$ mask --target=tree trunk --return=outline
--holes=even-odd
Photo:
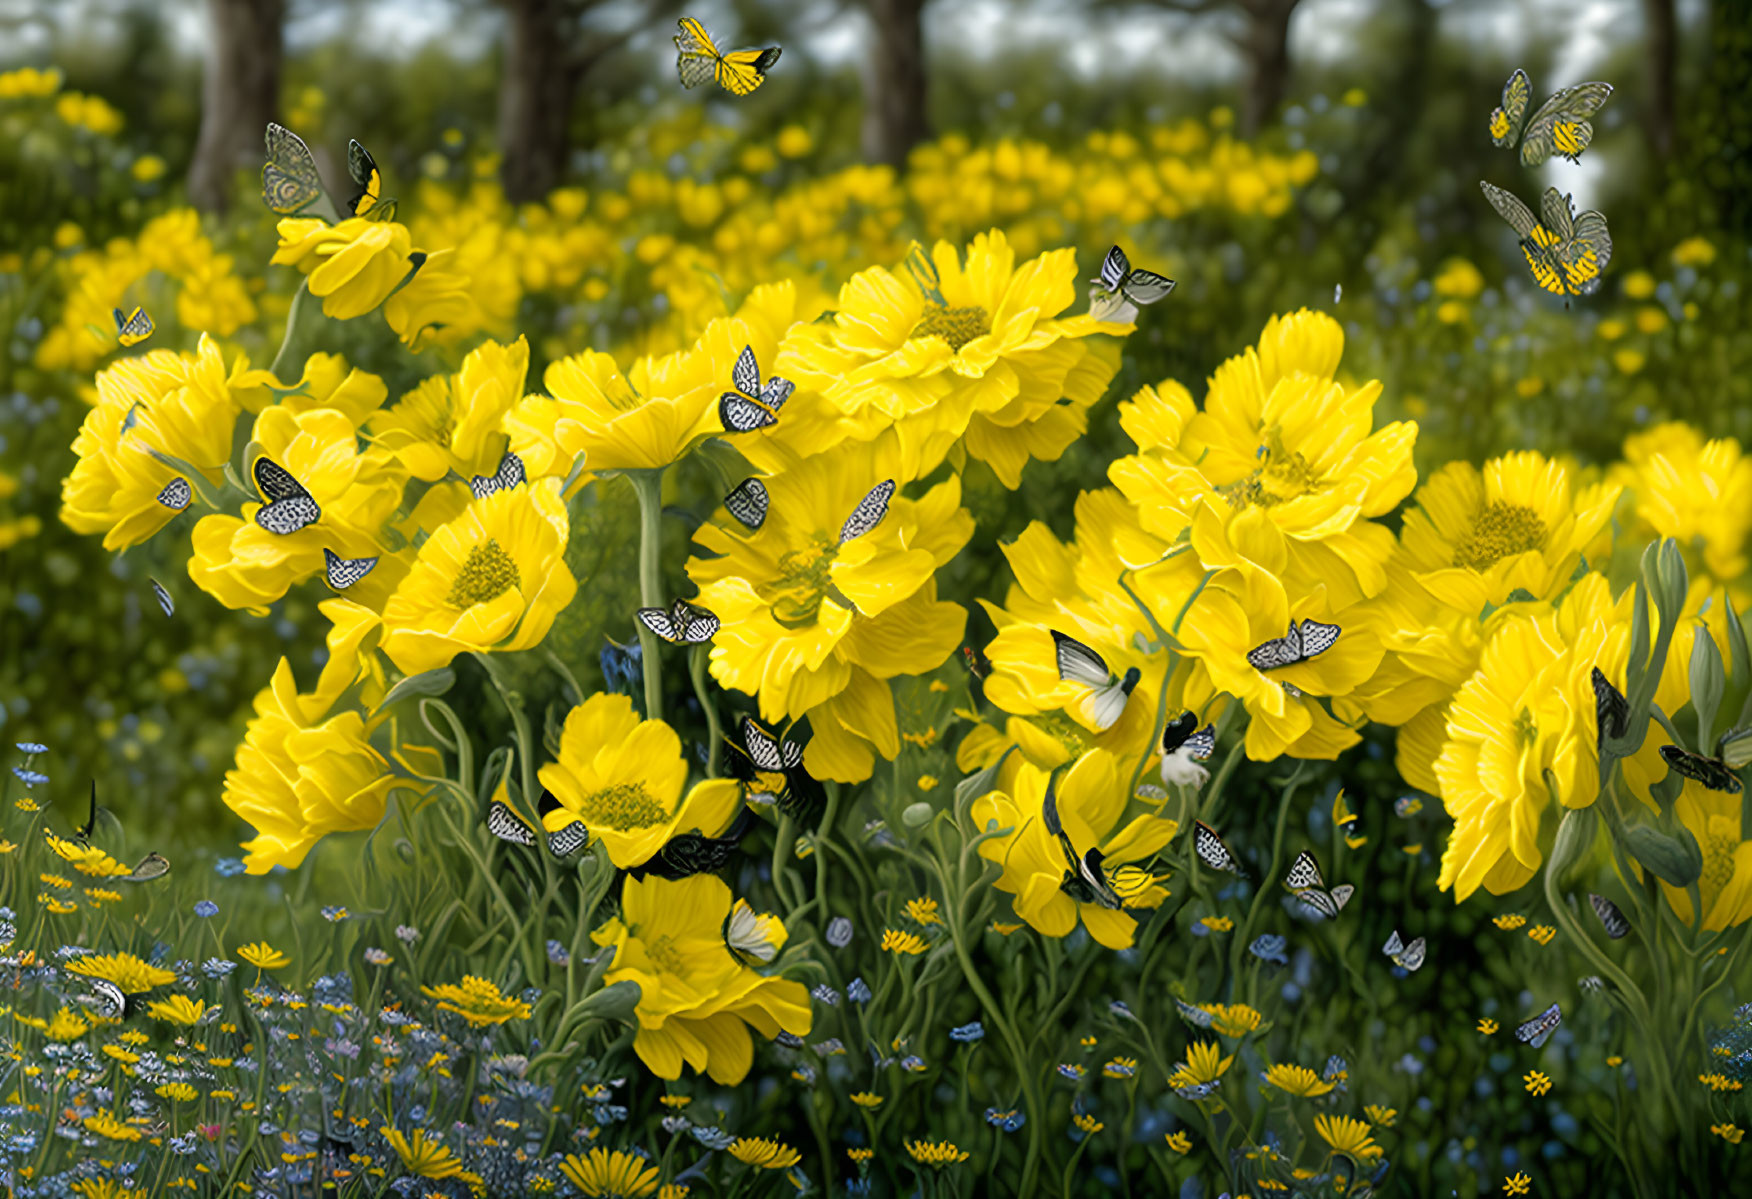
[[[1676,113],[1675,76],[1677,49],[1676,17],[1674,0],[1643,0],[1644,22],[1644,42],[1648,75],[1645,127],[1651,152],[1660,161],[1671,157],[1674,146]]]
[[[1243,5],[1249,22],[1241,47],[1247,63],[1247,78],[1240,120],[1240,132],[1247,138],[1254,137],[1282,103],[1287,87],[1290,62],[1288,41],[1290,21],[1298,0],[1254,0]]]
[[[499,95],[497,125],[502,158],[501,179],[508,199],[514,203],[542,202],[563,180],[571,149],[571,113],[581,75],[570,8],[563,0],[503,0],[508,15],[504,69]]]
[[[865,63],[862,150],[865,160],[903,167],[911,149],[929,136],[926,103],[927,80],[921,15],[927,0],[865,0],[873,30],[869,55]]]
[[[283,47],[282,34],[285,0],[208,0],[209,38],[203,84],[201,125],[188,179],[190,199],[203,211],[222,212],[230,205],[237,169],[247,165],[261,165],[265,125],[277,115]]]

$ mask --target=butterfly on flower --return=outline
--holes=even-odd
[[[157,493],[156,500],[159,504],[176,511],[182,511],[188,507],[192,498],[192,489],[187,479],[176,475]]]
[[[1426,943],[1424,938],[1418,937],[1408,943],[1403,942],[1399,932],[1395,929],[1383,947],[1383,953],[1391,959],[1395,965],[1408,972],[1415,972],[1423,965],[1426,957]]]
[[[1562,1017],[1561,1006],[1555,1002],[1537,1016],[1519,1025],[1515,1034],[1518,1039],[1536,1049],[1542,1048],[1554,1031],[1559,1027]]]
[[[757,359],[751,346],[745,345],[733,366],[732,383],[734,390],[722,393],[719,402],[720,421],[725,431],[731,433],[746,433],[776,424],[781,410],[794,390],[794,383],[779,376],[770,377],[763,386]]]
[[[374,157],[356,140],[350,140],[348,148],[348,173],[356,189],[346,204],[347,215],[378,221],[390,221],[394,219],[397,203],[394,198],[381,198],[382,184],[381,175]]]
[[[1055,644],[1057,672],[1061,680],[1080,684],[1091,689],[1092,694],[1084,699],[1084,709],[1100,730],[1104,731],[1113,726],[1123,713],[1130,695],[1142,677],[1138,667],[1130,667],[1123,677],[1116,680],[1104,658],[1090,647],[1055,629],[1050,631]]]
[[[281,216],[293,216],[323,196],[321,178],[308,146],[295,134],[278,124],[268,123],[265,136],[266,160],[262,170],[262,195],[265,206]]]
[[[1092,847],[1082,855],[1078,854],[1069,836],[1064,830],[1057,808],[1056,775],[1049,779],[1043,803],[1042,818],[1047,832],[1058,840],[1068,865],[1060,884],[1060,889],[1078,903],[1091,904],[1116,910],[1122,906],[1120,898],[1115,892],[1103,867],[1104,855],[1098,847]]]
[[[1606,897],[1595,893],[1590,893],[1588,898],[1592,907],[1604,928],[1609,938],[1616,940],[1625,937],[1630,930],[1629,922],[1613,901]]]
[[[536,843],[538,833],[517,810],[504,800],[494,800],[489,804],[487,816],[488,829],[497,838],[519,846],[530,847]],[[589,842],[588,828],[581,820],[574,818],[557,829],[546,830],[546,840],[550,853],[557,858],[566,858],[584,848]],[[557,798],[544,788],[536,808],[544,829],[550,812],[567,811]]]
[[[1570,197],[1554,188],[1547,189],[1541,204],[1541,219],[1536,219],[1530,209],[1512,194],[1481,180],[1480,185],[1488,201],[1520,237],[1520,246],[1538,286],[1554,295],[1575,296],[1592,294],[1600,286],[1600,276],[1612,256],[1612,242],[1605,217],[1593,210],[1576,215]]]
[[[697,829],[676,835],[643,864],[628,868],[627,873],[636,879],[642,880],[648,875],[674,881],[698,874],[718,871],[728,864],[734,851],[753,824],[753,814],[743,806],[730,827],[720,837],[707,837]]]
[[[125,348],[131,347],[149,338],[155,330],[155,326],[149,314],[140,306],[136,306],[126,315],[121,308],[113,308],[113,316],[117,330],[117,339],[120,345]]]
[[[733,956],[750,966],[770,964],[776,957],[785,935],[783,924],[776,915],[765,913],[756,913],[746,899],[738,898],[725,919],[723,929],[724,941]]]
[[[1162,759],[1159,771],[1164,785],[1174,784],[1200,786],[1209,778],[1208,770],[1199,764],[1208,760],[1214,752],[1216,740],[1214,724],[1199,729],[1196,713],[1185,711],[1165,725],[1161,746]]]
[[[1213,1014],[1201,1007],[1189,1003],[1178,997],[1174,997],[1174,1001],[1177,1011],[1183,1020],[1195,1027],[1203,1029],[1208,1029],[1212,1027],[1214,1020]]]
[[[1595,114],[1613,93],[1612,85],[1602,82],[1586,82],[1554,92],[1528,119],[1527,112],[1532,92],[1530,78],[1518,67],[1504,84],[1500,106],[1492,111],[1489,129],[1494,146],[1513,149],[1519,142],[1521,164],[1529,168],[1541,165],[1554,154],[1576,161],[1591,143],[1594,131],[1588,118]]]
[[[80,1001],[102,1018],[112,1020],[125,1020],[140,1010],[140,1001],[130,994],[123,992],[115,982],[99,977],[91,977],[84,980],[92,989],[92,993],[79,995]]]
[[[657,608],[640,608],[636,610],[636,617],[640,623],[658,637],[673,644],[701,644],[710,640],[717,632],[720,626],[719,618],[709,610],[691,605],[677,598],[669,609]]]
[[[1202,821],[1194,821],[1194,846],[1197,856],[1209,868],[1216,871],[1233,873],[1241,877],[1246,877],[1239,861],[1216,831]]]
[[[1262,672],[1292,665],[1309,660],[1329,649],[1338,639],[1342,630],[1340,626],[1309,620],[1292,620],[1284,637],[1269,640],[1248,651],[1246,657],[1251,666]]]
[[[503,455],[494,474],[490,476],[473,475],[470,480],[470,489],[475,499],[484,499],[500,491],[521,485],[526,481],[525,467],[520,457],[508,449]]]
[[[803,764],[804,750],[800,743],[774,734],[751,716],[743,715],[740,726],[741,742],[725,738],[732,751],[728,765],[729,774],[751,788],[750,803],[773,803],[781,811],[802,820],[825,800],[825,792],[820,782],[811,776]]]
[[[751,477],[742,481],[724,497],[724,503],[731,516],[751,532],[759,530],[764,523],[770,506],[770,496],[765,486],[759,478]]]
[[[1155,272],[1132,266],[1127,255],[1119,245],[1112,245],[1103,262],[1098,277],[1090,280],[1090,315],[1097,321],[1129,324],[1136,320],[1139,307],[1153,304],[1168,295],[1175,286],[1175,281]]]
[[[695,18],[683,17],[678,22],[678,32],[673,39],[677,49],[677,67],[680,80],[684,87],[691,89],[713,79],[726,91],[736,96],[746,96],[761,86],[767,73],[779,59],[782,49],[776,46],[721,53],[704,27]]]
[[[1659,752],[1671,769],[1684,777],[1699,783],[1708,789],[1729,794],[1740,794],[1743,790],[1743,783],[1723,759],[1685,750],[1673,744],[1660,745]]]
[[[1285,876],[1284,885],[1302,904],[1326,918],[1335,918],[1353,896],[1355,888],[1349,884],[1342,884],[1328,890],[1317,860],[1311,851],[1303,849],[1293,860]]]
[[[175,605],[173,599],[165,587],[155,579],[149,579],[150,586],[159,605],[167,617],[175,616]]]
[[[252,466],[252,475],[264,502],[255,514],[255,522],[268,532],[278,535],[287,535],[298,531],[320,519],[321,510],[307,489],[286,469],[265,455],[256,457]]]
[[[837,541],[841,546],[868,533],[878,526],[887,515],[890,503],[896,489],[895,481],[891,479],[878,483],[862,498],[843,524]]]
[[[325,581],[330,588],[338,592],[347,590],[371,572],[380,560],[378,556],[349,559],[341,557],[324,546],[325,570]]]

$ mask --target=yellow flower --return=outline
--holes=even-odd
[[[82,1123],[86,1130],[107,1140],[122,1142],[139,1142],[144,1135],[141,1130],[118,1118],[114,1113],[107,1110],[100,1109],[92,1115],[85,1117]]]
[[[855,1164],[862,1165],[872,1159],[875,1151],[867,1147],[852,1147],[847,1150],[847,1155]]]
[[[916,1163],[939,1169],[965,1161],[970,1157],[969,1153],[961,1150],[951,1142],[910,1141],[903,1138],[903,1145]]]
[[[156,1093],[162,1097],[177,1102],[192,1102],[198,1097],[199,1093],[194,1087],[184,1082],[173,1082],[156,1087]]]
[[[1192,1042],[1188,1047],[1186,1061],[1181,1063],[1169,1080],[1171,1086],[1179,1088],[1193,1087],[1217,1081],[1233,1063],[1233,1057],[1222,1057],[1216,1041]]]
[[[417,352],[422,336],[430,331],[437,340],[451,345],[477,332],[488,318],[486,280],[472,275],[456,247],[426,253],[411,278],[383,301],[383,317],[405,345]]]
[[[1063,843],[1046,831],[1042,813],[1050,774],[1024,762],[1009,792],[993,791],[975,801],[972,813],[976,828],[1011,831],[982,841],[978,852],[1003,868],[996,887],[1012,895],[1017,915],[1046,936],[1063,937],[1072,932],[1080,919],[1093,938],[1110,949],[1130,947],[1138,923],[1128,909],[1156,907],[1168,893],[1153,874],[1133,864],[1151,859],[1176,835],[1176,822],[1146,813],[1122,822],[1126,799],[1121,760],[1104,749],[1088,751],[1055,782],[1056,805],[1063,830],[1078,856],[1100,851],[1101,868],[1114,890],[1124,889],[1118,909],[1106,906],[1086,891],[1074,893],[1062,884],[1080,868],[1067,861]]]
[[[98,878],[115,878],[131,873],[131,868],[115,859],[100,849],[71,840],[61,838],[45,829],[45,840],[50,850],[81,873]]]
[[[164,1000],[151,1002],[147,1009],[148,1013],[157,1019],[183,1026],[191,1026],[199,1023],[209,1009],[204,1000],[194,1000],[182,995],[176,995]]]
[[[1616,1068],[1622,1064],[1623,1058],[1616,1055],[1611,1055],[1606,1058],[1606,1064],[1612,1068]]]
[[[1646,356],[1642,351],[1624,346],[1612,354],[1612,360],[1616,368],[1623,374],[1637,374],[1647,362]]]
[[[728,1151],[737,1160],[760,1169],[787,1169],[801,1161],[799,1154],[781,1141],[772,1139],[739,1137],[729,1146]]]
[[[1556,930],[1553,926],[1539,925],[1528,930],[1528,936],[1542,946],[1548,944],[1556,936]]]
[[[1462,302],[1458,300],[1447,300],[1439,304],[1436,310],[1436,316],[1438,321],[1445,324],[1460,324],[1466,322],[1470,316],[1470,309]]]
[[[1201,1005],[1212,1014],[1212,1029],[1222,1035],[1231,1038],[1240,1038],[1258,1028],[1262,1020],[1262,1013],[1246,1004],[1227,1005]]]
[[[1637,270],[1630,273],[1623,278],[1621,285],[1624,294],[1634,299],[1647,299],[1655,293],[1656,283],[1652,275],[1645,270]]]
[[[1720,1124],[1712,1124],[1709,1129],[1713,1134],[1721,1137],[1730,1143],[1736,1145],[1740,1143],[1745,1135],[1743,1130],[1731,1122]]]
[[[123,952],[104,955],[83,955],[70,960],[64,968],[70,973],[108,981],[127,994],[136,994],[173,982],[176,977],[175,973],[150,964],[132,954]]]
[[[1626,438],[1623,465],[1612,469],[1611,478],[1624,484],[1634,497],[1638,533],[1676,538],[1684,550],[1693,573],[1700,567],[1719,583],[1738,584],[1749,569],[1748,540],[1752,535],[1752,461],[1733,438],[1706,441],[1698,431],[1680,422],[1662,424]]]
[[[560,480],[549,479],[500,491],[471,503],[461,514],[434,532],[419,550],[415,564],[383,609],[383,650],[409,676],[444,666],[461,652],[513,651],[531,648],[542,640],[558,613],[572,601],[577,585],[563,558],[569,535],[568,515],[560,493]]]
[[[1674,263],[1683,266],[1708,266],[1715,260],[1717,252],[1712,243],[1705,237],[1698,235],[1685,240],[1675,247],[1672,256]]]
[[[683,1184],[664,1184],[658,1190],[658,1199],[687,1199],[692,1189],[687,1185]]]
[[[1523,1172],[1517,1172],[1516,1174],[1506,1177],[1504,1183],[1504,1191],[1506,1195],[1513,1196],[1525,1195],[1530,1192],[1531,1178]]]
[[[874,1109],[880,1106],[884,1101],[884,1097],[870,1092],[853,1092],[850,1097],[854,1104],[865,1109]]]
[[[810,1031],[811,1011],[808,991],[798,982],[756,974],[727,952],[722,930],[733,903],[729,888],[714,875],[695,875],[675,882],[651,876],[642,881],[628,877],[622,887],[620,916],[596,930],[592,937],[599,946],[613,946],[614,955],[603,981],[610,986],[624,980],[638,983],[641,994],[635,1011],[639,1024],[632,1047],[648,1068],[660,1078],[679,1079],[684,1063],[724,1085],[736,1085],[752,1066],[753,1047],[749,1024],[769,1039],[782,1030],[801,1036]]]
[[[1376,1105],[1370,1104],[1365,1106],[1364,1110],[1370,1121],[1385,1128],[1391,1128],[1397,1117],[1397,1110]]]
[[[1726,1076],[1719,1073],[1708,1073],[1699,1075],[1699,1081],[1715,1092],[1736,1091],[1743,1089],[1743,1084],[1736,1080],[1731,1080]]]
[[[1265,1072],[1265,1081],[1293,1095],[1303,1097],[1314,1097],[1331,1092],[1334,1084],[1323,1080],[1316,1072],[1303,1066],[1279,1063],[1272,1066]]]
[[[522,397],[529,356],[528,340],[521,338],[507,347],[489,340],[470,352],[455,375],[430,375],[391,407],[373,413],[365,422],[374,443],[393,453],[413,477],[432,483],[453,471],[466,480],[475,475],[492,476],[496,470],[505,446],[499,435],[502,419]]]
[[[623,869],[644,864],[676,835],[693,830],[707,836],[720,836],[741,808],[741,787],[734,779],[708,779],[686,789],[688,768],[677,733],[661,720],[640,720],[628,696],[598,693],[568,713],[561,735],[558,760],[540,768],[539,779],[565,809],[548,814],[549,822],[581,820],[606,849],[613,864]]]
[[[1348,1117],[1317,1114],[1314,1121],[1317,1133],[1328,1143],[1333,1153],[1341,1153],[1362,1161],[1372,1161],[1382,1155],[1383,1151],[1371,1138],[1370,1124]]]
[[[76,1040],[84,1035],[92,1025],[79,1014],[64,1006],[47,1020],[18,1013],[13,1014],[16,1021],[43,1032],[50,1040],[63,1043]]]
[[[1104,1124],[1088,1113],[1074,1113],[1073,1118],[1073,1125],[1086,1135],[1092,1135],[1104,1129]]]
[[[1638,331],[1646,335],[1650,335],[1660,332],[1670,323],[1665,310],[1655,306],[1645,306],[1638,309],[1635,320]]]
[[[892,952],[897,955],[916,956],[925,952],[929,947],[928,943],[916,934],[900,930],[884,929],[880,949],[885,952]]]
[[[899,751],[899,732],[887,679],[904,674],[922,674],[942,664],[959,646],[967,615],[959,605],[938,601],[934,572],[956,555],[972,533],[973,519],[961,506],[961,485],[953,476],[916,501],[895,493],[880,524],[842,544],[842,526],[874,488],[885,482],[904,483],[904,477],[880,472],[879,463],[861,447],[853,446],[798,461],[765,482],[771,502],[763,525],[751,534],[733,520],[701,526],[695,538],[711,556],[690,558],[687,571],[699,587],[699,602],[723,621],[709,653],[711,674],[722,686],[758,696],[761,716],[771,723],[808,716],[812,736],[806,750],[806,769],[815,777],[854,783],[871,777],[876,755],[892,760]]]
[[[1548,1076],[1534,1069],[1523,1076],[1524,1087],[1527,1092],[1537,1096],[1544,1096],[1550,1089],[1552,1084]]]
[[[1473,264],[1462,258],[1451,258],[1433,282],[1434,293],[1442,296],[1469,299],[1478,295],[1484,289],[1484,277]]]
[[[472,1028],[499,1025],[513,1019],[527,1019],[532,1011],[530,1005],[519,999],[506,996],[493,981],[466,974],[461,984],[442,984],[436,987],[422,986],[422,993],[438,1001],[437,1010],[453,1012],[463,1017]]]
[[[1190,1152],[1192,1145],[1190,1138],[1184,1130],[1166,1135],[1166,1144],[1173,1151],[1178,1154],[1184,1155]]]
[[[561,1171],[585,1196],[612,1196],[634,1199],[650,1195],[658,1189],[659,1169],[634,1153],[594,1148],[584,1155],[568,1154],[561,1164]]]
[[[942,920],[938,910],[939,905],[936,900],[928,897],[920,897],[908,901],[905,906],[906,915],[916,923],[923,925],[941,924]]]
[[[449,1147],[436,1138],[428,1139],[427,1129],[417,1128],[408,1135],[385,1125],[379,1130],[400,1159],[404,1168],[411,1174],[424,1178],[439,1180],[454,1178],[461,1180],[478,1190],[483,1184],[479,1176],[463,1170],[461,1161]]]
[[[265,942],[254,942],[241,947],[236,951],[238,959],[261,970],[279,970],[290,964],[290,957]]]
[[[1224,932],[1231,931],[1235,925],[1230,917],[1202,917],[1199,922],[1204,927],[1213,932]]]
[[[408,229],[399,223],[352,217],[332,226],[319,218],[285,218],[278,223],[280,243],[270,262],[293,265],[306,275],[309,292],[323,300],[323,312],[332,319],[345,320],[361,316],[378,307],[403,281],[413,268],[411,239]]]
[[[1506,931],[1514,931],[1525,925],[1526,917],[1517,913],[1498,915],[1493,918],[1493,923],[1500,929]]]

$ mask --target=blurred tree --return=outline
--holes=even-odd
[[[1643,40],[1647,69],[1645,113],[1645,128],[1651,152],[1656,159],[1664,161],[1670,157],[1674,148],[1676,103],[1675,94],[1675,75],[1677,52],[1677,21],[1674,0],[1643,0],[1644,23]]]
[[[619,11],[623,7],[612,0],[497,0],[507,14],[504,66],[499,95],[497,130],[502,157],[501,182],[512,203],[541,202],[562,180],[572,147],[572,108],[581,83],[595,65],[676,6],[671,0],[648,0],[625,25],[607,31],[594,26],[592,16]]]
[[[232,198],[234,174],[240,166],[260,163],[264,126],[277,115],[282,61],[285,0],[208,0],[209,32],[203,81],[200,130],[188,177],[190,201],[206,212],[224,212]]]
[[[927,83],[922,16],[928,0],[863,0],[872,28],[864,71],[864,111],[860,138],[864,159],[901,167],[913,147],[930,136],[927,112]]]
[[[1289,34],[1291,19],[1301,0],[1143,0],[1147,6],[1193,15],[1240,13],[1243,19],[1238,29],[1231,28],[1227,33],[1246,63],[1246,74],[1239,116],[1239,132],[1245,137],[1252,137],[1272,118],[1286,94],[1290,70]]]

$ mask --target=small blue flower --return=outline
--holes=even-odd
[[[236,969],[237,962],[215,957],[207,960],[202,966],[202,970],[210,979],[218,979],[226,977]]]
[[[837,1006],[840,997],[838,992],[825,984],[818,984],[811,993],[815,999],[828,1006]]]
[[[725,1129],[714,1126],[695,1125],[690,1130],[691,1135],[703,1145],[712,1150],[723,1150],[735,1141],[736,1137]]]
[[[953,1040],[964,1043],[974,1043],[983,1039],[985,1031],[981,1022],[977,1020],[951,1029],[949,1035]]]
[[[608,1124],[627,1119],[628,1109],[624,1106],[608,1104],[597,1104],[593,1110],[594,1118],[598,1124]]]
[[[45,745],[40,743],[27,741],[15,743],[18,750],[28,755],[34,755],[46,753],[49,748]]]
[[[193,909],[195,915],[203,919],[210,918],[218,914],[219,908],[217,904],[208,898],[196,902]]]
[[[12,772],[27,788],[41,784],[45,784],[50,781],[49,777],[36,771],[27,769],[23,767],[16,766],[12,768]]]
[[[926,1064],[920,1055],[908,1055],[900,1060],[899,1065],[904,1069],[910,1072],[920,1073],[926,1071]]]
[[[846,991],[847,995],[852,1001],[860,1004],[867,1003],[873,998],[872,993],[869,987],[860,976],[853,979],[848,985]]]
[[[215,871],[222,877],[234,877],[245,873],[247,869],[243,862],[240,858],[222,858],[215,865]]]
[[[1124,1018],[1135,1019],[1134,1015],[1129,1007],[1124,1001],[1116,1000],[1110,1002],[1110,1012],[1115,1016]]]
[[[985,1116],[988,1124],[1005,1132],[1015,1132],[1022,1128],[1026,1121],[1025,1113],[1017,1109],[999,1110],[994,1107],[986,1109]]]
[[[1284,936],[1276,934],[1263,934],[1255,939],[1249,947],[1249,952],[1261,960],[1278,965],[1288,965],[1288,959],[1286,955],[1287,941]]]
[[[842,917],[835,917],[830,922],[826,930],[825,937],[829,944],[836,949],[844,948],[852,940],[854,933],[854,926],[848,918]]]
[[[563,967],[568,965],[570,961],[570,956],[565,946],[559,940],[549,939],[546,944],[547,957],[552,964]]]

